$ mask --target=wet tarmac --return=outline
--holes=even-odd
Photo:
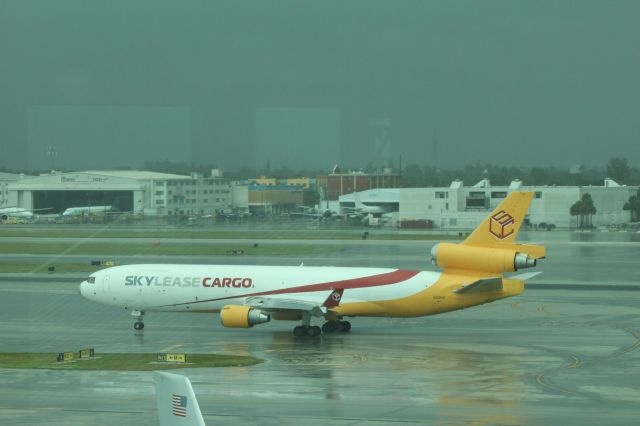
[[[278,321],[245,330],[223,329],[217,315],[149,313],[144,332],[134,332],[128,312],[92,303],[79,297],[77,283],[36,276],[16,280],[4,275],[0,281],[0,350],[54,352],[90,346],[102,352],[158,352],[167,351],[248,354],[267,360],[261,365],[239,368],[181,370],[191,378],[207,424],[435,424],[446,425],[473,424],[637,424],[640,402],[640,283],[638,263],[640,248],[632,241],[569,242],[549,241],[548,258],[539,269],[545,273],[531,281],[529,290],[521,296],[470,309],[432,317],[408,319],[355,318],[350,334],[297,339],[290,334],[294,323]],[[0,424],[73,424],[126,425],[153,424],[157,422],[151,372],[73,372],[0,369]],[[332,254],[303,258],[304,264],[376,265],[429,270],[427,249],[398,241],[370,246],[364,255],[357,245],[345,247],[338,264]],[[277,258],[283,264],[295,264],[300,258]],[[211,263],[231,263],[215,256]],[[257,259],[231,259],[239,264]]]

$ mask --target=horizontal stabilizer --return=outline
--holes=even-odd
[[[516,275],[508,277],[508,279],[515,280],[520,280],[525,281],[530,279],[542,273],[543,272],[537,271],[539,272],[531,272],[523,273]]]
[[[501,277],[491,277],[477,280],[471,283],[464,285],[460,288],[454,291],[454,293],[463,294],[468,294],[473,293],[484,292],[497,291],[502,290],[503,286]]]

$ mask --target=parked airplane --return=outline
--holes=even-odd
[[[34,214],[32,211],[17,207],[8,207],[6,208],[0,208],[0,219],[5,220],[9,218],[18,218],[29,219],[33,218]]]
[[[319,220],[328,219],[332,217],[332,213],[330,210],[326,210],[323,212],[316,208],[314,208],[303,206],[297,210],[290,213],[289,214],[290,217],[295,218],[299,217],[315,219]]]
[[[220,265],[124,265],[97,271],[80,285],[81,294],[90,300],[131,310],[135,320],[134,329],[143,329],[142,316],[148,311],[220,312],[221,324],[226,327],[248,328],[272,320],[295,320],[303,322],[292,330],[295,336],[316,336],[323,332],[348,331],[352,325],[344,317],[374,316],[385,317],[413,317],[437,314],[469,307],[520,294],[524,291],[524,281],[538,273],[523,274],[507,277],[503,274],[535,266],[537,259],[545,257],[545,248],[541,246],[515,244],[515,238],[534,195],[530,192],[512,192],[461,244],[441,243],[432,248],[433,263],[443,268],[444,272],[421,271],[380,268],[256,266]],[[311,324],[312,317],[326,320],[322,328]]]
[[[354,194],[354,199],[355,207],[342,207],[341,210],[345,212],[349,215],[366,215],[370,214],[375,215],[380,215],[393,212],[395,210],[394,206],[388,205],[382,205],[378,204],[372,205],[368,205],[359,200],[359,198],[355,192]]]
[[[30,210],[18,207],[7,207],[5,208],[0,208],[0,219],[4,221],[8,220],[10,218],[28,219],[33,219],[35,216],[35,211],[41,211],[52,210],[52,208],[47,208],[32,210]]]
[[[156,400],[160,426],[188,425],[193,426],[204,426],[205,424],[195,395],[189,379],[185,376],[170,373],[155,371],[154,376],[156,395]]]
[[[62,216],[64,217],[75,216],[79,216],[91,214],[97,214],[109,212],[114,208],[111,206],[84,206],[82,207],[70,207],[63,211]]]

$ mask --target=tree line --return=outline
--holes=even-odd
[[[410,164],[402,170],[402,187],[447,186],[455,179],[459,179],[469,186],[485,178],[489,179],[492,185],[507,185],[515,179],[520,179],[526,185],[546,185],[573,186],[602,185],[605,178],[611,178],[620,184],[635,185],[640,185],[640,169],[630,166],[627,159],[618,157],[613,157],[601,168],[590,168],[579,166],[563,169],[552,167],[520,167],[478,163],[455,169],[437,169],[433,167]]]
[[[526,185],[554,185],[573,186],[602,185],[604,178],[610,178],[621,184],[632,185],[640,185],[640,169],[630,165],[626,158],[612,157],[603,167],[590,167],[576,166],[569,168],[561,168],[546,166],[524,167],[499,165],[487,163],[478,163],[456,168],[438,168],[411,163],[393,172],[401,174],[401,187],[429,187],[448,186],[453,180],[460,179],[467,185],[471,185],[485,178],[489,179],[492,185],[507,185],[515,179],[520,179]],[[255,178],[263,176],[278,178],[297,177],[313,177],[330,173],[330,165],[325,169],[297,169],[286,166],[272,167],[267,161],[264,166],[259,168],[245,167],[234,170],[223,169],[225,177],[238,180]],[[141,164],[141,170],[184,175],[196,172],[208,177],[212,169],[220,168],[214,163],[178,162],[167,159],[160,161],[146,161]],[[360,170],[367,172],[375,172],[381,170],[383,166],[377,167],[370,163]],[[25,172],[2,167],[0,171],[15,173]],[[130,170],[135,168],[128,167],[115,167],[116,170]],[[48,170],[31,170],[33,174],[48,172]],[[384,167],[394,166],[392,161]],[[351,170],[348,166],[342,170]],[[62,172],[75,170],[69,169]]]
[[[484,178],[489,179],[492,185],[507,185],[515,179],[520,179],[526,185],[548,185],[573,186],[602,185],[605,178],[610,178],[621,184],[640,185],[640,169],[629,165],[627,158],[613,157],[602,167],[589,167],[577,166],[563,169],[549,166],[526,167],[508,166],[485,163],[472,164],[457,168],[443,169],[415,164],[409,164],[393,172],[401,174],[401,187],[431,187],[448,186],[453,180],[460,179],[470,186]],[[277,178],[298,177],[312,177],[329,174],[331,169],[296,169],[285,166],[272,167],[268,161],[262,168],[245,167],[235,170],[224,170],[224,176],[233,179],[249,179],[264,176]],[[206,175],[213,169],[217,168],[215,164],[180,163],[167,160],[163,161],[146,161],[143,165],[143,170],[167,173],[186,174],[197,172]],[[382,167],[376,168],[373,164],[369,164],[361,170],[367,172],[380,171]],[[350,170],[347,166],[342,170]]]

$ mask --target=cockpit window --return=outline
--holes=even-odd
[[[86,281],[89,283],[94,284],[95,282],[95,277],[93,276],[89,276],[91,277],[88,277]]]

